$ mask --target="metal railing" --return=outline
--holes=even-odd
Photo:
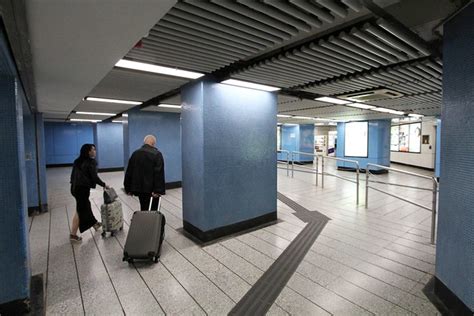
[[[285,153],[286,155],[286,164],[287,176],[289,176],[289,171],[290,155],[290,151],[286,150],[277,150],[277,153]]]
[[[411,172],[375,164],[368,163],[366,170],[366,181],[365,204],[365,208],[368,208],[369,188],[379,192],[396,198],[403,201],[419,207],[432,212],[431,225],[431,244],[434,244],[435,240],[436,221],[437,205],[438,182],[436,178]],[[433,189],[425,188],[421,188],[412,186],[379,181],[370,180],[370,167],[373,167],[390,171],[404,174],[420,178],[426,179],[432,181],[433,185]],[[408,188],[431,191],[433,192],[431,209],[423,205],[410,200],[388,192],[382,190],[369,185],[371,182]]]
[[[292,174],[291,176],[293,179],[294,175],[294,156],[297,154],[302,155],[311,156],[315,158],[315,168],[300,167],[301,169],[305,169],[310,170],[315,173],[315,185],[318,186],[318,168],[319,170],[318,161],[318,156],[315,154],[308,153],[296,151],[292,151],[291,154],[291,158]]]
[[[357,205],[359,204],[359,200],[360,178],[360,172],[359,161],[335,157],[320,155],[318,156],[321,157],[322,172],[321,173],[321,180],[322,188],[324,188],[324,176],[327,175],[351,182],[356,184],[356,201]],[[324,159],[328,159],[338,161],[342,161],[351,163],[355,165],[356,176],[356,180],[354,181],[353,179],[340,176],[339,175],[330,173],[325,171],[325,166]]]

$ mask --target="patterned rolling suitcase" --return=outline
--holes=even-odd
[[[102,236],[105,237],[107,232],[110,232],[112,237],[118,230],[123,230],[123,219],[122,206],[120,201],[116,200],[111,203],[107,204],[103,204],[101,207],[102,229]]]
[[[161,198],[159,198],[158,209],[157,211],[151,211],[152,198],[150,201],[149,211],[138,211],[134,212],[130,225],[129,230],[124,249],[123,261],[127,261],[131,264],[134,259],[149,259],[155,262],[158,262],[160,256],[161,246],[164,239],[164,232],[166,220],[164,216],[160,211],[161,202]]]

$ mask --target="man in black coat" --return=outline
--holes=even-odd
[[[132,194],[139,197],[140,205],[141,210],[148,210],[150,199],[153,196],[152,210],[157,210],[158,206],[158,197],[165,194],[165,186],[164,163],[162,153],[155,147],[156,143],[156,138],[152,135],[147,135],[144,139],[144,145],[139,149],[134,152],[129,160],[127,169],[125,175],[124,184],[124,188],[127,194]]]

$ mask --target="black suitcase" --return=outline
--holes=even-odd
[[[164,237],[164,232],[166,220],[164,216],[160,211],[161,202],[161,198],[160,196],[157,211],[151,211],[151,207],[153,198],[150,199],[149,211],[137,211],[133,213],[129,230],[124,249],[123,261],[127,261],[131,264],[134,259],[150,259],[156,263],[159,260],[161,247]]]

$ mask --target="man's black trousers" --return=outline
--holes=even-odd
[[[138,194],[138,196],[140,203],[140,210],[145,211],[149,210],[149,206],[151,195],[151,193],[146,194],[146,193],[142,194]],[[155,210],[155,212],[158,208],[158,204],[159,198],[153,198],[153,200],[151,210]]]

